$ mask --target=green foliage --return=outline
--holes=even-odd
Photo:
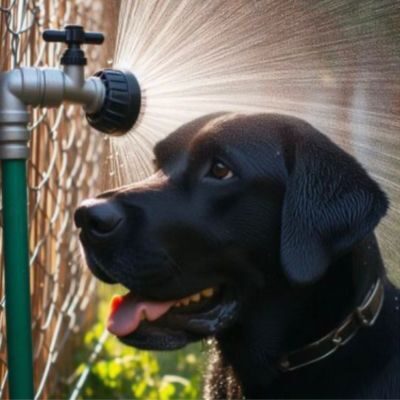
[[[203,363],[200,344],[194,344],[182,350],[169,352],[154,352],[142,351],[123,345],[114,337],[110,335],[97,359],[92,366],[86,381],[82,389],[80,399],[158,399],[162,400],[179,399],[201,399],[201,386],[203,367]],[[83,372],[88,360],[88,355],[92,352],[104,330],[104,323],[107,312],[107,304],[110,297],[101,292],[101,297],[98,322],[85,334],[83,344],[84,349],[75,355],[79,364],[79,366],[74,375],[78,376]]]

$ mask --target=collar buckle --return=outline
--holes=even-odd
[[[370,291],[363,303],[363,304],[356,308],[355,312],[360,322],[363,327],[368,327],[372,326],[375,322],[379,314],[383,304],[383,287],[382,283],[380,279],[378,279],[370,290]]]

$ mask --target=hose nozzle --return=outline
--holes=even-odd
[[[96,129],[105,133],[115,136],[120,136],[126,133],[133,127],[139,116],[141,105],[141,91],[137,78],[130,72],[125,70],[109,69],[104,69],[95,74],[102,82],[105,88],[105,94],[102,107],[96,112],[91,114],[87,114],[87,118],[90,125]]]

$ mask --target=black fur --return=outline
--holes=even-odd
[[[242,392],[246,398],[397,398],[400,394],[400,331],[399,290],[388,283],[373,230],[387,211],[388,203],[385,195],[357,161],[310,125],[299,119],[275,114],[237,115],[220,113],[204,117],[182,127],[156,146],[154,151],[161,170],[148,180],[101,195],[99,202],[83,205],[76,213],[77,225],[83,228],[82,238],[89,266],[100,279],[121,283],[142,297],[154,300],[169,300],[183,297],[208,287],[220,286],[234,293],[238,306],[233,321],[221,328],[214,328],[215,346],[205,392],[206,398],[239,398]],[[276,365],[283,354],[317,340],[336,327],[360,303],[379,275],[385,281],[385,301],[380,315],[373,327],[362,329],[348,344],[326,359],[292,372],[281,372]],[[165,335],[139,334],[124,342],[145,348],[175,348],[200,338],[185,332],[171,333],[172,323],[167,317]],[[101,235],[91,236],[90,231],[103,229],[105,220],[121,218],[122,222],[105,240]],[[233,170],[233,178],[217,180],[210,171],[218,161]]]

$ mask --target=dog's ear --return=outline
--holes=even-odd
[[[343,253],[375,228],[388,209],[388,201],[385,195],[357,161],[309,125],[307,131],[295,138],[289,161],[285,159],[288,170],[288,179],[282,213],[281,248],[281,260],[284,271],[291,282],[299,284],[310,283],[317,280],[324,274],[334,258]]]

